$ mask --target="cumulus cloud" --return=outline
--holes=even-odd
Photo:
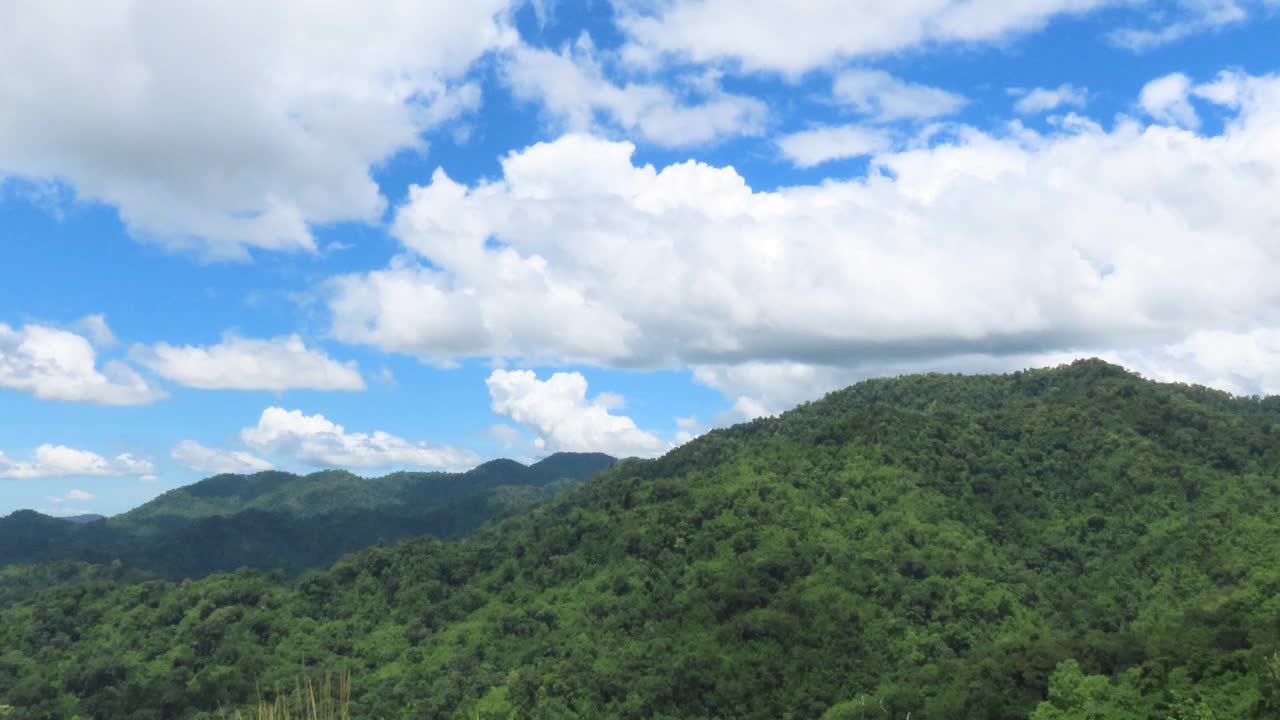
[[[69,331],[30,323],[18,329],[0,323],[0,386],[28,392],[40,399],[113,405],[143,405],[165,397],[165,393],[151,385],[134,370],[124,363],[112,361],[100,367],[94,347],[85,337]],[[99,330],[110,333],[103,322]]]
[[[1079,108],[1084,107],[1088,99],[1088,94],[1087,90],[1068,83],[1064,83],[1055,88],[1048,88],[1038,87],[1028,91],[1015,91],[1020,97],[1014,105],[1015,112],[1025,115],[1034,115],[1052,111],[1064,107],[1072,107]]]
[[[884,362],[853,363],[837,366],[790,362],[752,362],[733,365],[706,365],[693,367],[694,380],[720,392],[730,401],[730,408],[711,424],[723,425],[780,413],[801,403],[819,399],[828,393],[866,379],[927,372],[1004,373],[1028,368],[1053,367],[1084,358],[1099,358],[1125,367],[1149,379],[1165,382],[1182,382],[1203,385],[1239,395],[1280,395],[1280,328],[1271,327],[1242,332],[1206,330],[1196,332],[1178,342],[1142,347],[1100,347],[1003,355],[974,354]]]
[[[734,62],[749,70],[771,70],[794,74],[835,64],[840,60],[889,53],[925,44],[996,41],[1017,33],[1038,29],[1057,15],[1084,13],[1106,5],[1120,4],[1121,0],[1040,0],[1036,2],[1009,2],[1005,0],[902,0],[889,4],[875,0],[853,0],[845,2],[781,3],[764,0],[676,0],[662,3],[633,3],[622,6],[619,23],[629,39],[625,53],[632,62],[655,63],[666,55],[695,62]]]
[[[1180,73],[1173,73],[1148,82],[1142,89],[1139,98],[1139,104],[1146,113],[1158,121],[1190,128],[1198,127],[1199,119],[1195,110],[1189,100],[1192,88],[1192,81],[1187,75]]]
[[[1173,382],[1190,382],[1220,389],[1239,395],[1280,395],[1280,326],[1240,332],[1209,330],[1199,331],[1178,342],[1146,350],[1100,353],[1104,358],[1126,366],[1152,379]]]
[[[1273,278],[1280,275],[1280,250],[1272,241],[1280,211],[1280,79],[1233,74],[1189,89],[1230,116],[1220,135],[1206,136],[1181,127],[1121,117],[1110,130],[1075,115],[1045,134],[1022,128],[995,134],[961,127],[943,144],[877,154],[868,177],[758,193],[733,169],[688,162],[658,168],[632,164],[632,146],[574,134],[505,157],[502,178],[466,187],[439,171],[427,186],[414,187],[393,229],[410,254],[388,269],[343,277],[329,289],[335,336],[443,364],[468,357],[519,358],[532,363],[566,360],[620,367],[791,362],[822,367],[890,367],[954,357],[1002,358],[1164,347],[1206,330],[1243,333],[1280,326],[1280,301]]]
[[[735,422],[779,413],[799,403],[819,398],[827,392],[850,384],[858,379],[858,372],[851,368],[822,366],[795,362],[750,362],[733,365],[706,365],[693,368],[694,378],[697,382],[717,390],[731,402],[731,410],[724,416],[717,419],[718,423]]]
[[[279,391],[297,388],[320,390],[364,390],[365,384],[355,362],[343,363],[333,359],[320,349],[307,346],[297,334],[266,340],[244,338],[228,333],[220,344],[205,347],[193,346],[174,346],[166,343],[135,347],[132,354],[135,360],[162,377],[188,387],[208,389],[261,390]]]
[[[854,125],[832,127],[820,127],[785,135],[777,140],[777,144],[784,157],[799,167],[805,168],[812,167],[831,161],[870,155],[891,149],[892,139],[888,133],[877,129]]]
[[[0,67],[25,68],[0,80],[0,176],[69,182],[79,197],[112,205],[135,234],[176,247],[194,247],[210,258],[243,258],[250,248],[290,251],[314,251],[311,223],[379,220],[385,204],[369,168],[399,151],[423,148],[421,133],[479,102],[479,88],[462,80],[474,60],[493,48],[511,44],[513,31],[505,24],[509,0],[387,2],[370,9],[362,4],[234,1],[183,7],[161,0],[108,0],[92,3],[21,3],[7,8],[0,30]]]
[[[492,372],[486,381],[492,401],[492,410],[530,428],[539,435],[534,444],[539,448],[554,451],[604,452],[618,457],[639,456],[646,457],[660,454],[670,446],[651,433],[639,429],[630,417],[611,413],[620,405],[620,398],[605,393],[588,400],[586,379],[578,372],[558,372],[541,381],[532,370],[507,371],[499,369]]]
[[[12,460],[0,451],[0,478],[17,479],[94,476],[141,476],[154,472],[151,461],[126,453],[110,458],[91,452],[75,449],[62,445],[44,444],[36,448],[31,459],[24,461]]]
[[[224,473],[245,474],[273,469],[273,464],[244,451],[231,451],[209,448],[191,440],[183,440],[171,450],[170,455],[175,461],[192,470],[220,474]]]
[[[490,437],[502,445],[505,449],[510,449],[522,443],[524,436],[519,429],[504,423],[497,423],[490,426],[488,433]]]
[[[405,467],[410,468],[437,468],[449,470],[467,469],[477,464],[479,458],[470,451],[443,445],[409,441],[382,431],[370,433],[350,433],[341,425],[332,422],[322,415],[306,415],[298,410],[289,411],[279,407],[268,407],[262,414],[256,426],[243,429],[240,434],[241,441],[247,446],[260,452],[286,455],[313,466],[369,468]]]
[[[507,80],[517,97],[542,103],[546,111],[571,130],[590,130],[599,126],[598,118],[602,115],[609,119],[604,127],[617,127],[653,143],[669,146],[686,146],[704,143],[726,136],[759,133],[767,115],[765,104],[756,99],[724,92],[715,81],[703,83],[701,88],[693,88],[696,99],[683,98],[662,83],[630,82],[619,84],[609,79],[589,40],[584,36],[577,44],[558,53],[522,45],[511,52],[503,64]]]
[[[833,81],[833,95],[839,101],[879,122],[926,119],[953,114],[961,109],[967,102],[962,96],[938,88],[905,81],[882,71],[863,69],[854,69],[839,73]]]

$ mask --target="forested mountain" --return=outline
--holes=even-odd
[[[60,519],[70,522],[77,523],[88,523],[106,519],[106,516],[95,514],[82,514],[80,515],[64,516]]]
[[[1280,718],[1280,398],[1239,398],[1197,387],[1153,383],[1096,360],[1059,368],[992,376],[927,375],[864,382],[782,415],[710,433],[654,461],[623,461],[555,499],[451,542],[429,537],[365,551],[295,580],[248,571],[177,584],[94,578],[63,583],[0,613],[0,704],[13,706],[6,720],[73,717],[154,719],[227,717],[307,672],[351,671],[353,718],[815,718],[1105,720]]]
[[[290,573],[329,565],[346,552],[425,533],[448,537],[473,529],[489,519],[532,504],[611,465],[615,459],[603,454],[558,453],[528,467],[512,460],[494,460],[465,473],[398,473],[370,480],[344,471],[325,471],[303,476],[274,471],[247,475],[220,475],[168,492],[130,512],[102,521],[76,523],[23,510],[0,520],[0,564],[75,561],[103,564],[119,561],[129,568],[173,578],[193,578],[243,567],[281,570]]]

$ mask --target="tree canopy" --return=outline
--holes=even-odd
[[[611,465],[616,459],[599,453],[557,453],[529,466],[510,460],[495,460],[463,473],[398,472],[384,477],[366,479],[346,471],[330,470],[302,476],[273,470],[250,475],[223,474],[168,492],[129,512],[108,519],[52,518],[27,509],[0,519],[0,565],[24,565],[26,586],[51,575],[36,564],[73,562],[123,566],[131,571],[176,579],[202,577],[211,573],[247,567],[296,573],[329,565],[347,552],[426,533],[449,538],[474,529],[488,520],[535,504]],[[16,592],[0,592],[0,606]],[[19,571],[11,566],[7,574],[14,578]]]
[[[214,718],[292,685],[298,673],[350,672],[353,718],[873,718],[1030,720],[1264,718],[1280,713],[1280,398],[1240,398],[1198,387],[1153,383],[1098,360],[1058,368],[992,376],[924,375],[864,382],[781,415],[710,433],[653,461],[626,460],[555,498],[451,541],[425,537],[349,555],[328,569],[293,578],[246,570],[181,583],[89,577],[62,582],[0,613],[0,701],[14,718]]]

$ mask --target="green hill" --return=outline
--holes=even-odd
[[[0,564],[75,561],[104,564],[118,561],[131,568],[175,578],[193,578],[243,567],[278,569],[290,573],[328,565],[346,552],[425,533],[449,537],[471,530],[491,518],[548,498],[565,485],[556,481],[578,482],[614,463],[613,457],[597,454],[560,453],[528,466],[509,460],[493,460],[465,473],[398,473],[369,480],[345,471],[330,470],[302,476],[275,471],[246,475],[220,475],[168,492],[134,510],[106,520],[78,524],[23,510],[0,520]]]
[[[654,461],[627,460],[555,499],[451,542],[427,537],[346,557],[328,570],[290,581],[249,571],[178,584],[95,579],[61,584],[0,614],[0,705],[12,705],[11,718],[211,718],[292,685],[299,672],[351,671],[353,718],[816,718],[1105,720],[1280,718],[1280,398],[1236,398],[1203,388],[1152,383],[1096,360],[1055,369],[991,376],[926,375],[865,382],[773,418],[710,433]]]
[[[61,519],[69,522],[78,523],[90,523],[106,519],[106,516],[95,514],[82,514],[80,515],[63,516]]]

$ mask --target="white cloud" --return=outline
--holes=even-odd
[[[87,508],[64,505],[59,504],[60,500],[49,498],[45,498],[54,504],[54,507],[43,507],[36,510],[40,513],[51,517],[65,518],[91,514],[91,510]]]
[[[692,368],[695,381],[718,391],[730,401],[731,409],[714,420],[713,425],[723,425],[781,413],[801,403],[820,399],[826,394],[866,379],[928,372],[1001,373],[1033,367],[1056,366],[1078,358],[1098,356],[1100,352],[1077,352],[1017,353],[1002,355],[977,353],[901,359],[854,359],[842,365],[834,365],[786,361],[754,361],[730,365],[699,365]]]
[[[1192,94],[1217,105],[1236,109],[1258,85],[1253,79],[1248,76],[1237,72],[1225,71],[1220,73],[1214,81],[1198,85],[1192,89]]]
[[[1048,88],[1038,87],[1022,94],[1014,107],[1016,112],[1025,115],[1034,115],[1052,111],[1062,107],[1084,107],[1088,99],[1088,93],[1086,89],[1069,84],[1062,84],[1055,88]]]
[[[191,440],[184,440],[175,445],[170,454],[173,459],[189,469],[213,473],[247,474],[273,469],[273,464],[244,451],[228,451],[209,448]]]
[[[904,81],[882,71],[862,69],[854,69],[839,73],[833,81],[833,94],[836,99],[879,122],[926,119],[953,114],[961,109],[967,102],[964,97],[935,87]]]
[[[705,143],[726,136],[759,133],[768,112],[760,100],[723,92],[715,81],[708,84],[695,100],[684,100],[663,84],[632,82],[619,85],[609,79],[591,44],[585,37],[574,46],[557,53],[522,45],[511,52],[503,65],[507,80],[518,98],[538,101],[568,129],[589,130],[599,127],[598,116],[608,117],[607,127],[615,126],[657,144],[669,146],[686,146]]]
[[[885,132],[877,129],[851,125],[834,127],[820,127],[794,133],[779,138],[777,144],[783,155],[794,164],[803,168],[813,167],[831,161],[875,154],[890,149],[892,145],[892,138]]]
[[[153,465],[149,460],[138,458],[131,454],[121,454],[111,459],[92,452],[75,449],[60,445],[44,444],[35,449],[32,459],[25,461],[11,460],[0,451],[0,478],[25,479],[60,477],[144,475],[153,472]]]
[[[553,451],[604,452],[618,457],[658,455],[670,446],[654,435],[639,429],[630,417],[612,414],[610,410],[618,406],[617,397],[603,395],[587,400],[587,380],[579,373],[557,372],[542,382],[533,371],[523,370],[510,371],[498,369],[492,372],[486,381],[492,401],[492,410],[530,428],[539,435],[534,445]]]
[[[843,59],[885,54],[925,44],[998,41],[1015,33],[1037,30],[1056,15],[1081,13],[1119,2],[1115,0],[1037,0],[1033,2],[1010,2],[1006,0],[900,0],[889,4],[878,0],[855,0],[783,4],[767,0],[675,0],[658,4],[641,3],[624,6],[618,22],[630,39],[625,54],[631,62],[656,63],[664,54],[696,62],[736,62],[748,70],[775,70],[793,75],[834,64]],[[657,8],[655,13],[639,13],[630,8]]]
[[[712,424],[723,425],[779,413],[865,379],[928,372],[1002,373],[1029,368],[1051,367],[1093,356],[1123,366],[1155,381],[1200,384],[1240,395],[1280,394],[1280,326],[1243,332],[1199,331],[1176,343],[1121,349],[1103,347],[1006,355],[974,354],[900,361],[856,363],[840,367],[790,362],[754,362],[735,365],[710,365],[693,367],[695,380],[722,393],[731,403],[731,408]]]
[[[1199,119],[1189,100],[1192,88],[1192,80],[1183,73],[1173,73],[1149,82],[1142,88],[1139,99],[1139,105],[1147,114],[1158,121],[1190,128],[1198,127]]]
[[[133,359],[161,376],[185,386],[204,389],[263,390],[279,391],[296,388],[319,390],[364,390],[365,384],[354,362],[342,363],[331,358],[320,349],[307,347],[299,336],[293,335],[266,340],[248,339],[228,333],[220,344],[205,347],[191,346],[175,346],[164,343],[148,346],[136,346],[133,351]]]
[[[78,489],[72,489],[65,495],[60,497],[54,496],[48,496],[44,499],[55,505],[59,505],[65,502],[77,502],[91,500],[97,496],[85,491]],[[60,513],[61,514],[75,514],[74,512]]]
[[[243,258],[248,247],[296,252],[316,249],[308,225],[342,220],[378,222],[385,204],[369,168],[400,150],[422,148],[421,133],[478,102],[479,88],[460,81],[474,60],[490,49],[509,45],[513,32],[504,25],[508,0],[381,2],[374,9],[361,4],[232,1],[183,7],[161,0],[106,0],[93,3],[25,3],[8,6],[0,30],[0,67],[25,69],[0,79],[0,174],[37,180],[56,179],[72,184],[79,196],[114,206],[133,233],[177,247],[194,247],[210,258]]]
[[[330,288],[334,335],[443,364],[469,357],[519,358],[530,364],[566,360],[612,366],[736,365],[753,362],[886,367],[965,356],[1005,357],[1163,347],[1210,329],[1239,334],[1280,326],[1280,300],[1273,290],[1280,271],[1280,251],[1272,240],[1280,212],[1280,78],[1227,75],[1189,91],[1211,102],[1227,102],[1228,121],[1219,136],[1122,117],[1109,129],[1074,115],[1046,134],[1023,128],[1002,135],[960,128],[942,145],[878,154],[869,177],[755,193],[735,170],[688,161],[660,169],[631,163],[632,146],[575,135],[530,147],[504,159],[502,178],[464,187],[438,172],[428,186],[413,188],[395,223],[395,233],[410,253],[387,270],[343,277]]]
[[[718,419],[720,424],[775,414],[791,408],[798,403],[819,398],[827,392],[847,385],[859,379],[856,370],[794,362],[750,362],[733,365],[712,365],[698,366],[693,369],[695,381],[718,391],[731,401],[732,409],[728,417]]]
[[[490,437],[501,444],[504,448],[509,449],[521,444],[524,440],[524,435],[516,428],[510,425],[503,423],[497,423],[490,426],[488,433]]]
[[[75,323],[75,327],[85,332],[94,345],[100,348],[110,348],[117,344],[117,340],[107,324],[103,314],[93,314],[85,317]]]
[[[371,433],[348,433],[343,426],[331,422],[322,415],[306,415],[298,410],[289,411],[278,407],[268,407],[262,414],[257,425],[241,430],[240,437],[245,445],[261,452],[287,455],[309,465],[354,468],[382,468],[397,467],[460,470],[475,466],[479,458],[472,452],[448,446],[414,442],[380,431]]]
[[[1197,332],[1178,342],[1142,352],[1123,352],[1110,354],[1107,358],[1155,380],[1188,382],[1210,386],[1240,395],[1280,395],[1280,326],[1240,332],[1209,330]]]
[[[40,325],[29,324],[17,329],[0,322],[0,386],[28,392],[40,399],[113,405],[143,405],[165,397],[164,392],[152,386],[130,367],[121,362],[109,362],[99,369],[95,349],[85,337],[68,331]]]
[[[1142,28],[1128,27],[1115,30],[1107,36],[1113,44],[1137,52],[1143,52],[1199,34],[1217,30],[1245,21],[1249,15],[1247,7],[1253,3],[1249,0],[1178,0],[1172,13],[1164,4],[1158,4],[1157,22],[1154,27]],[[1275,0],[1262,0],[1264,4],[1275,4]]]
[[[705,429],[696,416],[691,416],[687,417],[679,417],[675,418],[678,429],[674,437],[673,446],[677,446],[682,445],[694,439],[703,433]]]

